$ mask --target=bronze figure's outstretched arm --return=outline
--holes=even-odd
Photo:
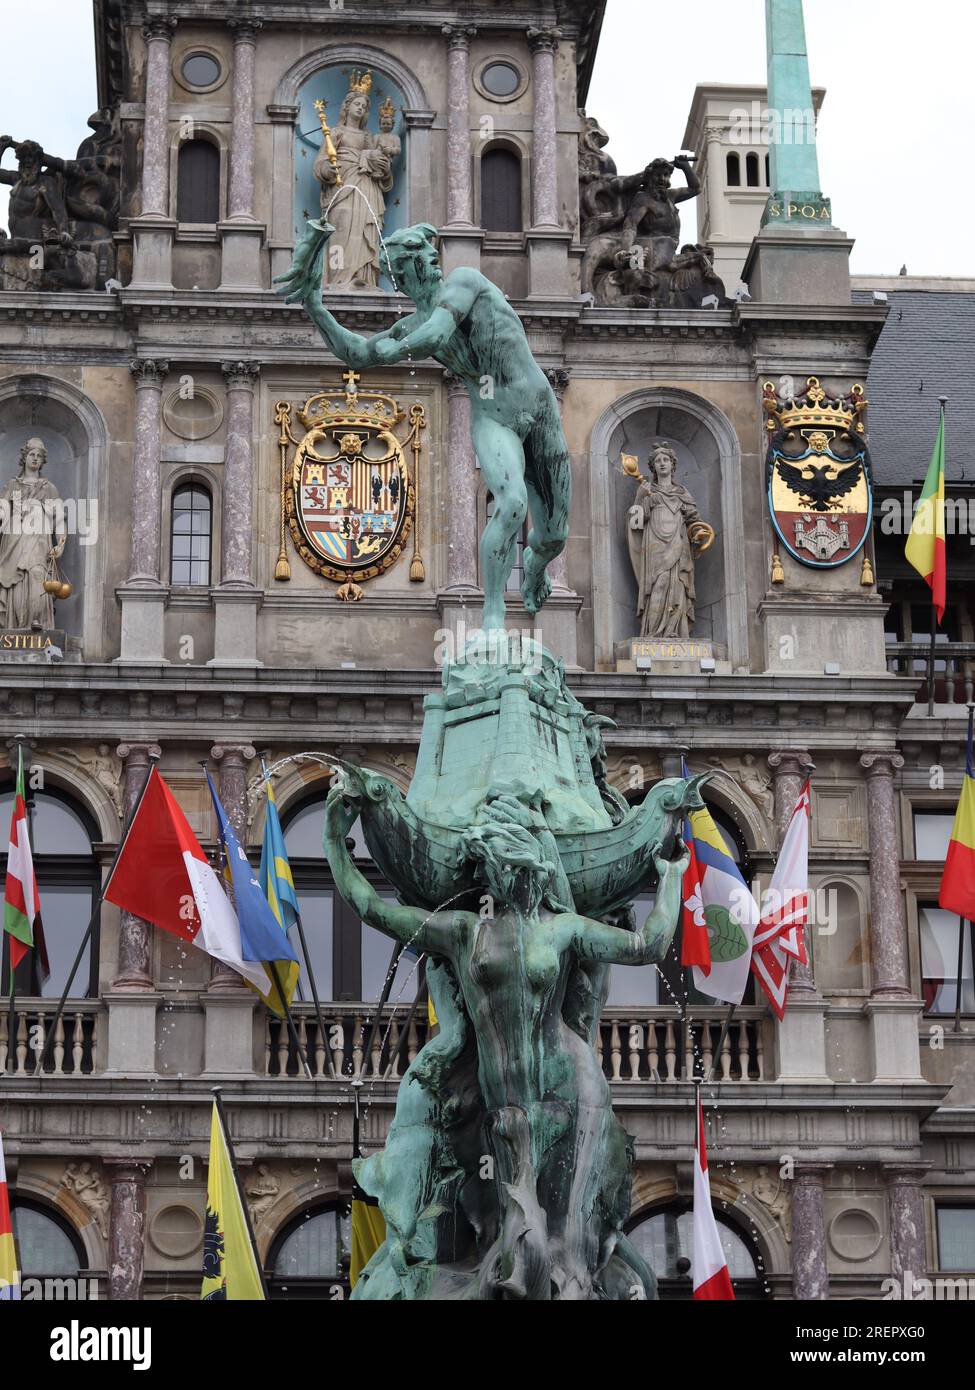
[[[674,861],[661,858],[661,846],[655,847],[654,858],[658,873],[658,887],[655,905],[648,917],[642,933],[635,933],[586,918],[575,918],[574,947],[581,958],[605,964],[635,965],[656,963],[664,958],[675,934],[681,906],[683,877],[690,860],[690,853],[678,838],[679,855]]]
[[[340,894],[369,925],[421,951],[450,956],[452,940],[468,914],[447,912],[428,913],[420,909],[398,905],[383,900],[355,864],[346,845],[346,836],[359,815],[359,807],[343,788],[337,786],[327,797],[323,843],[326,855]]]

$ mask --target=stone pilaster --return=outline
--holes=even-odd
[[[789,988],[785,1017],[777,1026],[778,1062],[779,1079],[821,1083],[828,1081],[825,1039],[825,1005],[816,988],[814,974],[815,959],[814,924],[806,926],[805,941],[810,963],[804,966],[794,960],[790,962]],[[793,748],[774,752],[767,758],[773,779],[775,845],[781,847],[803,784],[813,770],[813,762],[806,750]]]
[[[473,595],[478,593],[478,521],[477,517],[478,473],[470,429],[471,415],[470,399],[465,384],[449,371],[444,373],[444,382],[447,398],[447,444],[448,548],[446,572],[446,592]]]
[[[285,273],[291,265],[294,243],[293,187],[289,179],[272,179],[271,196],[271,222],[268,242],[271,278]],[[266,108],[271,124],[272,167],[279,170],[289,168],[293,159],[294,135],[300,108],[293,104],[270,103]]]
[[[914,1164],[883,1164],[883,1171],[887,1186],[888,1216],[892,1275],[897,1279],[903,1295],[905,1276],[913,1294],[913,1281],[926,1277],[928,1263],[926,1246],[923,1191],[922,1184],[929,1165],[924,1163]]]
[[[829,1284],[824,1203],[824,1184],[832,1164],[799,1164],[796,1169],[792,1194],[792,1237],[793,1297],[798,1301],[815,1301],[829,1299]]]
[[[146,1181],[152,1166],[151,1161],[133,1161],[125,1159],[105,1158],[103,1163],[111,1182],[111,1199],[109,1224],[108,1297],[113,1300],[139,1301],[142,1297],[146,1230]]]
[[[471,25],[449,24],[441,27],[447,46],[447,222],[441,233],[441,260],[445,274],[459,265],[479,267],[482,236],[473,222],[473,193],[469,95],[470,89],[470,44],[477,30]]]
[[[867,781],[869,846],[871,995],[866,1010],[871,1023],[875,1081],[919,1080],[921,1076],[917,1020],[922,1004],[911,996],[908,969],[906,920],[900,878],[899,829],[894,776],[904,766],[904,759],[892,749],[867,752],[859,759]]]
[[[252,448],[254,391],[260,368],[255,361],[224,362],[222,368],[227,384],[227,433],[222,500],[221,558],[221,581],[213,596],[216,614],[214,656],[209,664],[216,666],[257,666],[257,617],[260,595],[254,584],[252,566],[254,465]]]
[[[232,120],[227,221],[220,226],[222,245],[222,288],[260,287],[260,249],[265,228],[254,218],[254,175],[256,126],[255,91],[256,43],[260,21],[247,17],[233,17],[227,21],[233,32],[234,56],[232,94]]]
[[[562,31],[553,27],[540,27],[527,30],[527,40],[532,54],[533,80],[532,226],[528,236],[530,295],[541,299],[569,294],[568,253],[571,234],[561,227],[559,212],[555,56]]]
[[[137,359],[130,362],[130,370],[135,380],[135,402],[132,465],[132,490],[129,577],[118,593],[122,603],[122,627],[120,660],[144,664],[164,664],[164,643],[163,620],[168,588],[161,580],[162,497],[161,488],[160,447],[162,391],[170,363],[159,359]]]
[[[175,223],[170,217],[170,64],[172,39],[176,24],[175,18],[163,15],[150,18],[142,28],[147,48],[141,182],[143,211],[130,224],[134,240],[132,285],[141,288],[172,288],[172,252]]]

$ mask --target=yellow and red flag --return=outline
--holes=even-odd
[[[20,1300],[20,1279],[12,1224],[4,1159],[2,1134],[0,1134],[0,1300]]]
[[[968,920],[975,920],[975,754],[973,750],[973,724],[971,711],[969,717],[966,771],[952,829],[939,895],[939,907]]]
[[[938,624],[943,620],[946,602],[945,459],[945,411],[942,405],[937,439],[904,552],[908,561],[930,587]]]

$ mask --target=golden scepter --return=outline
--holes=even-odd
[[[326,118],[325,111],[326,104],[324,100],[319,99],[314,102],[314,107],[319,117],[321,127],[323,134],[326,153],[335,173],[337,186],[342,186],[343,182],[338,166],[338,160],[337,153]]]

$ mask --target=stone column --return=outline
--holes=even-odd
[[[567,572],[567,562],[568,542],[566,547],[547,568],[553,584],[553,594],[571,593]],[[546,370],[545,374],[554,391],[561,413],[570,377],[569,368],[552,368]]]
[[[532,225],[528,236],[530,297],[545,298],[565,296],[570,292],[568,273],[568,249],[572,235],[561,227],[558,196],[558,167],[555,57],[561,32],[557,27],[528,28],[527,39],[532,54],[533,72],[533,136],[531,174],[532,206]]]
[[[710,238],[722,237],[724,233],[724,204],[723,193],[726,183],[726,168],[724,142],[724,130],[719,126],[707,126],[705,133],[706,158],[708,169],[708,228]]]
[[[169,362],[161,359],[135,359],[130,362],[130,370],[135,380],[135,403],[133,435],[131,525],[129,577],[119,593],[122,604],[121,660],[145,664],[164,664],[164,611],[169,589],[161,580],[162,497],[160,461],[161,397]]]
[[[924,1201],[922,1183],[930,1164],[882,1164],[887,1187],[889,1230],[892,1274],[898,1282],[903,1297],[905,1282],[914,1293],[914,1281],[926,1277],[928,1264],[926,1243]]]
[[[871,997],[865,1008],[871,1022],[875,1081],[921,1080],[919,1041],[917,1023],[922,1001],[912,999],[908,971],[907,930],[900,876],[899,821],[894,778],[905,762],[894,749],[866,752],[859,761],[866,777],[869,842]]]
[[[222,499],[221,555],[221,582],[213,596],[216,613],[214,656],[209,664],[219,666],[255,666],[261,664],[257,659],[257,613],[261,597],[254,584],[252,571],[254,463],[252,454],[254,390],[260,368],[254,361],[223,362],[222,368],[227,384],[227,432]]]
[[[904,759],[893,750],[866,753],[859,759],[867,780],[869,844],[871,979],[871,996],[905,997],[909,995],[905,914],[900,884],[899,829],[893,780],[895,772],[903,767]]]
[[[833,1164],[797,1164],[792,1191],[792,1223],[793,1298],[800,1301],[826,1300],[829,1296],[829,1285],[824,1207],[824,1181]]]
[[[246,1075],[254,1072],[254,1014],[257,998],[235,970],[214,959],[205,1001],[205,1071],[207,1075]],[[246,845],[248,810],[246,779],[247,764],[257,755],[252,744],[214,744],[209,755],[220,767],[219,796],[231,823],[242,845]]]
[[[478,521],[477,517],[478,473],[470,429],[471,412],[469,395],[463,382],[448,370],[443,377],[447,398],[447,472],[446,501],[448,512],[446,581],[446,592],[464,595],[478,594]]]
[[[172,248],[175,223],[170,216],[170,165],[169,128],[171,43],[176,24],[175,18],[163,15],[150,18],[142,28],[147,48],[141,181],[142,213],[130,223],[134,238],[132,285],[142,288],[172,288]]]
[[[146,1181],[152,1166],[151,1161],[135,1161],[117,1158],[105,1158],[103,1162],[111,1181],[111,1200],[109,1224],[108,1297],[113,1300],[138,1301],[142,1299],[146,1229]]]
[[[479,268],[482,235],[473,222],[472,152],[470,126],[470,44],[477,30],[471,25],[448,24],[441,27],[447,42],[447,222],[441,233],[441,261],[445,275],[460,264]]]
[[[127,911],[121,910],[117,957],[117,972],[112,984],[113,990],[124,993],[153,990],[152,967],[153,926]],[[115,751],[124,763],[124,805],[127,825],[143,790],[151,765],[161,758],[161,747],[155,743],[121,743]]]
[[[784,1019],[775,1026],[778,1052],[778,1075],[780,1080],[824,1083],[828,1081],[826,1060],[825,1003],[816,988],[814,975],[815,961],[814,924],[806,927],[805,940],[810,963],[804,966],[795,960],[791,960],[787,1005]],[[793,748],[774,751],[767,760],[773,776],[774,812],[774,842],[777,849],[781,847],[803,783],[815,768],[807,750]]]
[[[557,144],[555,70],[555,54],[560,36],[558,28],[531,28],[526,32],[533,63],[533,147],[532,170],[532,228],[559,229],[557,174]]]
[[[227,221],[220,226],[222,242],[222,287],[260,287],[260,251],[264,227],[254,219],[254,174],[256,125],[255,94],[256,38],[261,22],[249,17],[234,17],[227,21],[233,32],[234,52],[232,95],[232,120]]]

